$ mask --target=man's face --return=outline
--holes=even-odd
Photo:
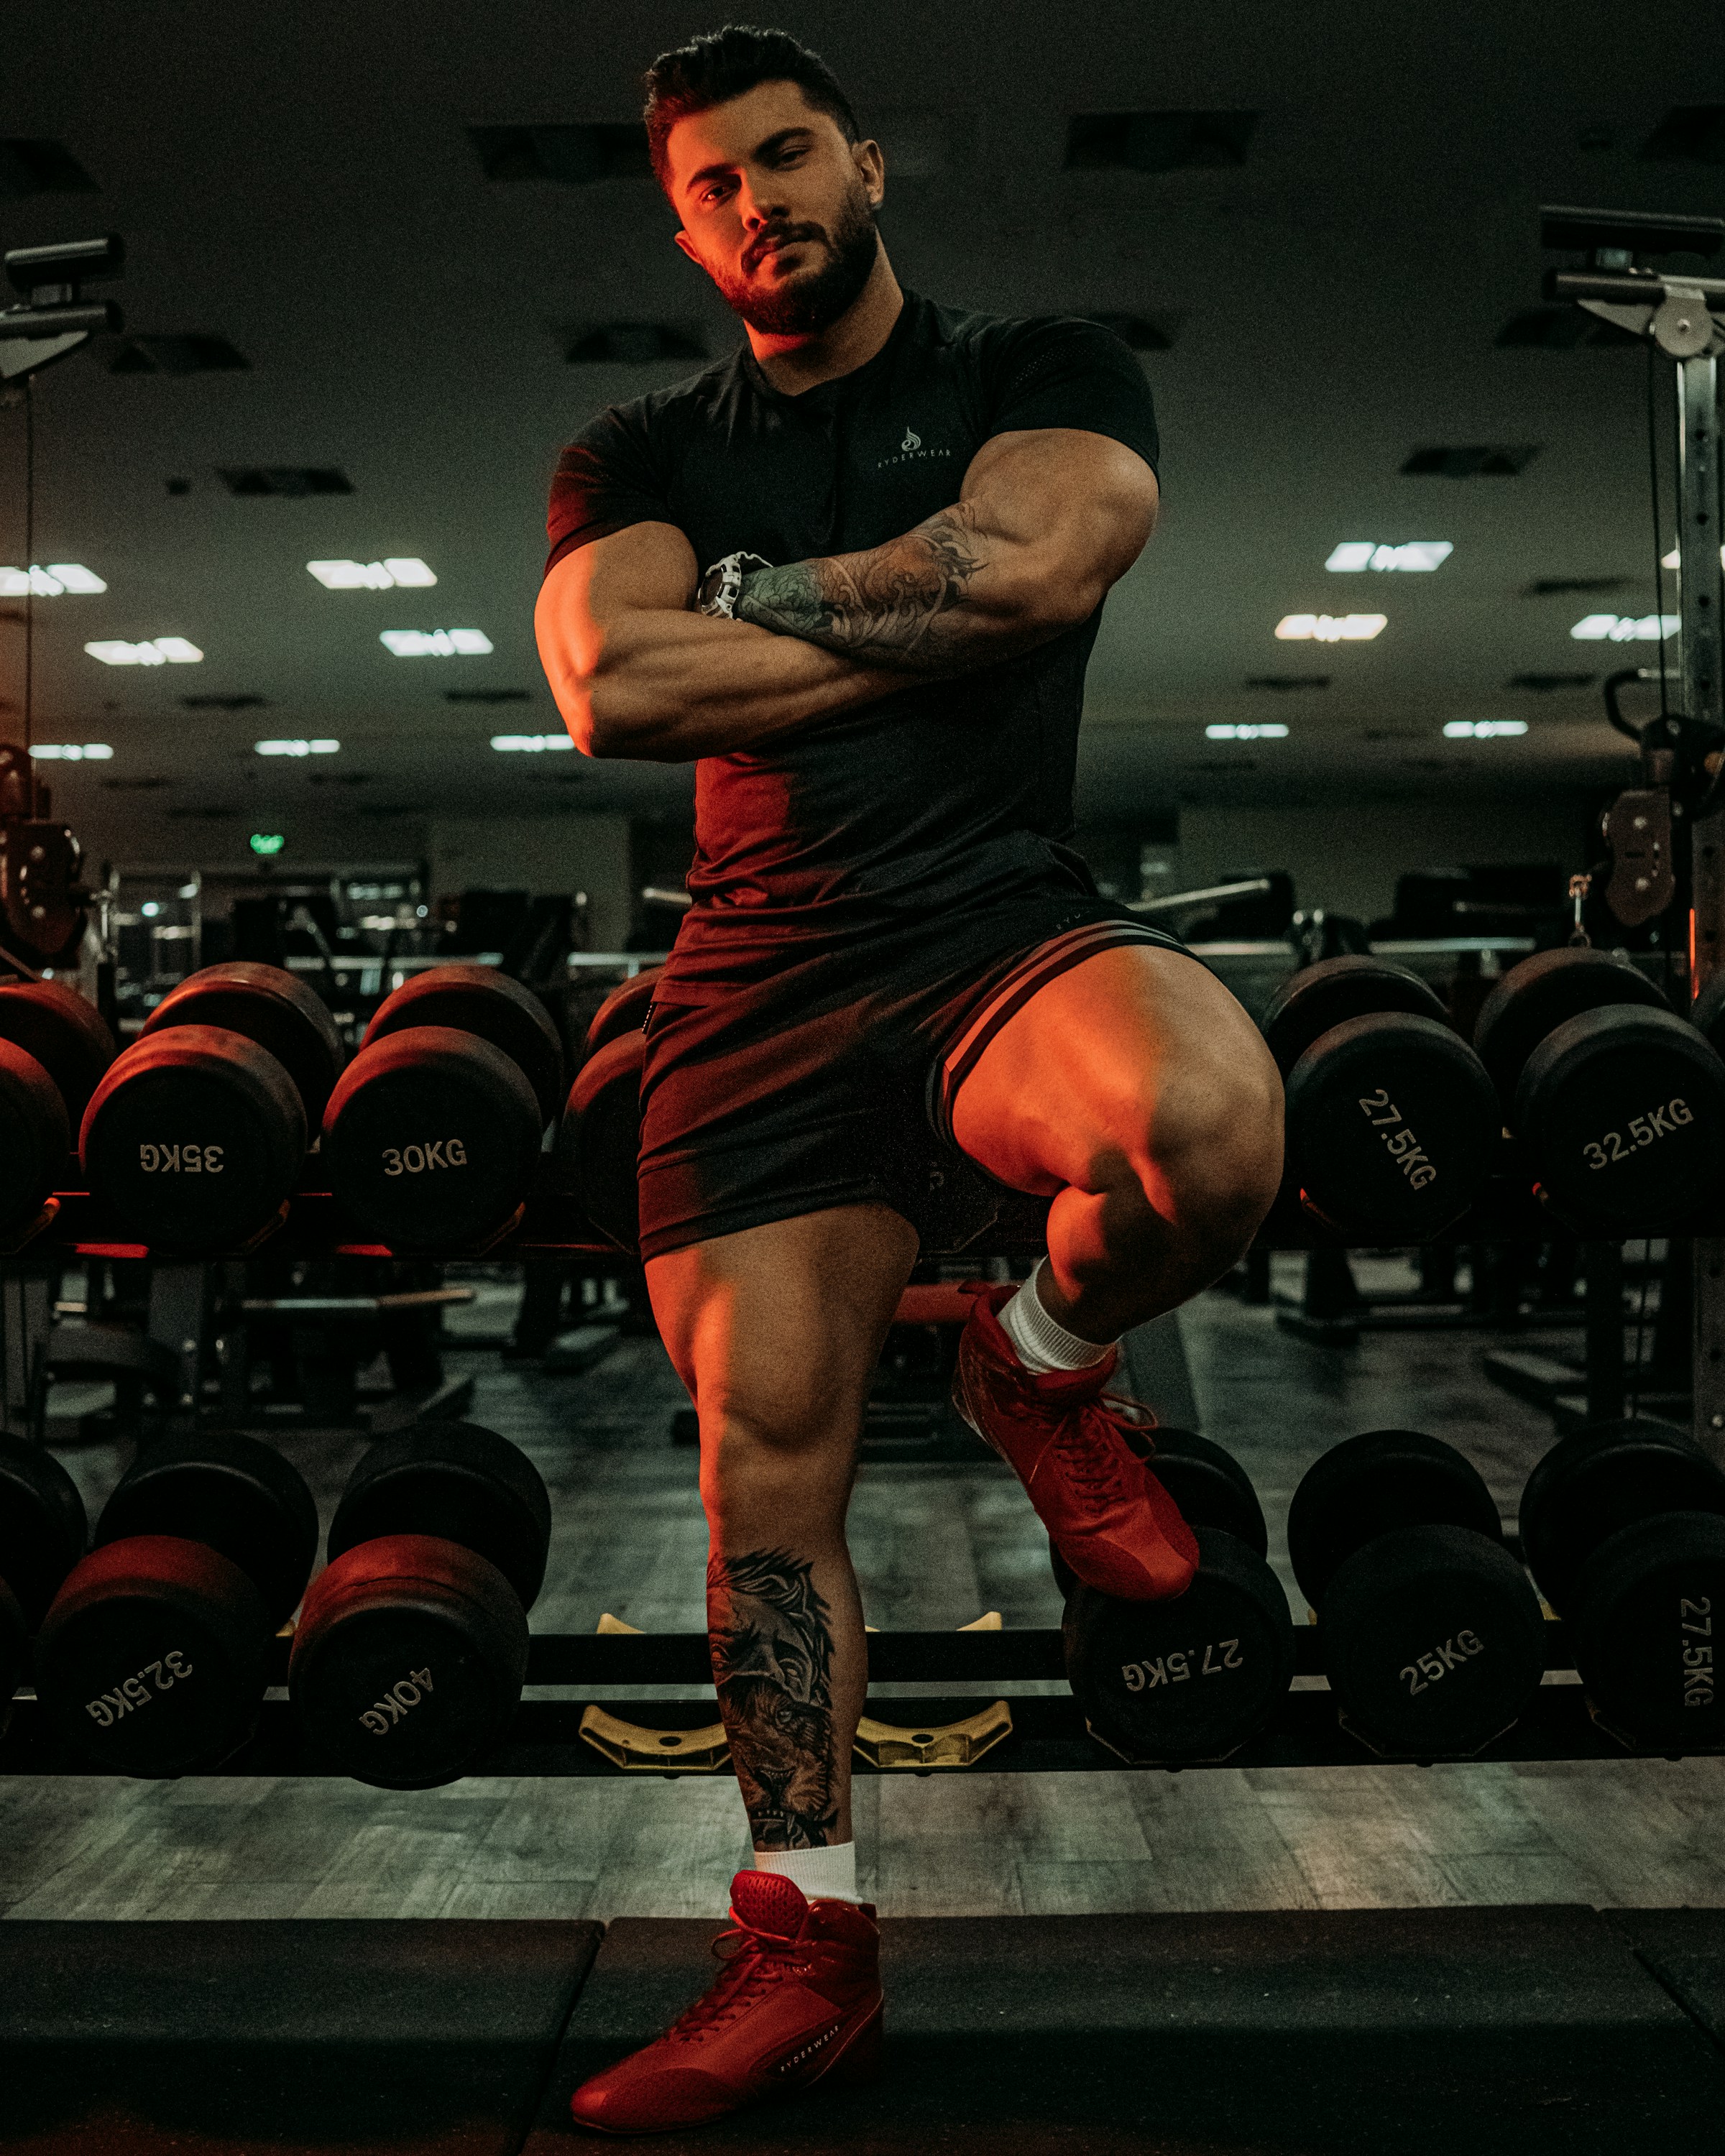
[[[676,244],[711,278],[727,303],[749,326],[770,335],[811,335],[843,315],[866,284],[879,249],[873,216],[883,194],[881,156],[874,142],[850,145],[833,118],[810,107],[795,83],[767,82],[735,99],[675,122],[665,143],[668,193],[682,222]]]

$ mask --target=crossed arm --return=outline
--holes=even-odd
[[[740,750],[899,690],[913,680],[975,670],[1034,648],[1086,620],[1145,545],[1156,519],[1157,480],[1140,457],[1111,439],[1073,429],[1002,434],[986,443],[968,469],[958,501],[903,536],[864,552],[757,571],[745,581],[735,620],[710,619],[689,610],[700,569],[685,536],[670,524],[640,524],[574,551],[546,579],[535,618],[541,656],[559,708],[578,746],[588,754],[677,761]]]

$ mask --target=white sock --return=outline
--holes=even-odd
[[[752,1868],[788,1877],[809,1898],[839,1898],[855,1903],[860,1901],[856,1883],[855,1844],[852,1842],[798,1851],[755,1851],[752,1854]]]
[[[998,1313],[998,1320],[1024,1368],[1035,1374],[1081,1369],[1101,1362],[1117,1342],[1096,1343],[1067,1331],[1047,1312],[1037,1288],[1047,1260],[1040,1260],[1030,1277]]]

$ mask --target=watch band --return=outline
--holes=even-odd
[[[725,557],[707,569],[696,588],[696,610],[712,618],[735,619],[735,609],[746,576],[772,566],[765,558],[750,552],[737,551]]]

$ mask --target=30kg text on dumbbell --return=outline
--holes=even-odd
[[[1202,1664],[1195,1671],[1191,1665],[1199,1661],[1199,1650],[1172,1652],[1163,1657],[1122,1666],[1122,1677],[1128,1690],[1139,1692],[1162,1685],[1187,1681],[1195,1675],[1204,1676],[1216,1675],[1242,1666],[1238,1638],[1209,1643],[1203,1650]]]
[[[1437,1171],[1385,1090],[1380,1087],[1373,1096],[1359,1097],[1358,1106],[1383,1138],[1392,1158],[1395,1159],[1414,1189],[1423,1189],[1435,1179]],[[1396,1124],[1403,1124],[1399,1131],[1391,1131]]]
[[[223,1170],[223,1146],[218,1144],[161,1144],[141,1142],[139,1148],[140,1169],[144,1173],[221,1173]]]
[[[145,1678],[153,1677],[156,1692],[164,1692],[172,1688],[177,1680],[191,1676],[194,1670],[179,1650],[172,1650],[162,1660],[146,1664],[140,1671],[125,1679],[119,1687],[85,1703],[85,1712],[102,1727],[110,1727],[119,1718],[150,1702],[153,1695]]]
[[[1608,1131],[1601,1140],[1585,1142],[1583,1147],[1589,1168],[1596,1172],[1615,1162],[1629,1158],[1634,1152],[1671,1134],[1674,1127],[1683,1127],[1693,1122],[1693,1112],[1681,1097],[1630,1120],[1628,1127],[1630,1142],[1626,1145],[1621,1132]]]
[[[1692,1640],[1683,1645],[1682,1652],[1685,1708],[1711,1707],[1713,1703],[1714,1683],[1714,1655],[1712,1646]],[[1711,1597],[1703,1597],[1695,1600],[1680,1597],[1680,1622],[1682,1633],[1712,1638]]]
[[[424,1695],[434,1690],[430,1670],[427,1667],[413,1670],[358,1717],[362,1726],[380,1737],[388,1733],[411,1708],[421,1703]]]
[[[407,1174],[416,1174],[439,1168],[465,1167],[468,1158],[464,1141],[453,1139],[383,1149],[384,1173],[392,1178]]]
[[[1464,1629],[1431,1651],[1418,1656],[1415,1662],[1404,1666],[1398,1674],[1408,1681],[1410,1697],[1425,1690],[1454,1669],[1484,1650],[1484,1644],[1471,1629]]]

